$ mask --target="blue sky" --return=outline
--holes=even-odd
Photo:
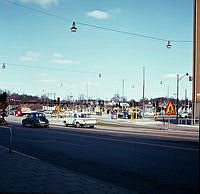
[[[40,95],[54,92],[63,99],[70,95],[74,96],[75,100],[81,94],[87,95],[88,90],[88,97],[97,98],[110,99],[116,93],[122,94],[122,79],[124,79],[125,86],[124,95],[129,99],[133,98],[137,100],[142,98],[143,65],[145,68],[145,97],[150,98],[167,96],[169,86],[169,97],[175,97],[176,93],[176,74],[178,73],[182,75],[186,73],[192,74],[192,42],[176,42],[179,41],[192,41],[193,37],[193,0],[127,0],[123,1],[117,0],[31,0],[19,0],[7,2],[3,0],[0,0],[0,28],[1,32],[0,39],[0,63],[6,63],[6,69],[0,69],[0,89],[40,96]],[[159,38],[166,40],[171,40],[172,48],[167,50],[165,41],[142,37],[99,29],[79,24],[81,23],[88,24],[133,33]],[[185,90],[187,90],[187,95],[191,100],[192,88],[192,84],[185,76],[180,82],[180,98],[185,98]],[[11,2],[16,2],[21,5],[40,10],[67,19],[64,20],[17,6]],[[77,24],[77,32],[73,33],[69,30],[74,20]],[[102,73],[101,79],[97,74]]]

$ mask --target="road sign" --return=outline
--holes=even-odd
[[[57,110],[55,111],[60,111],[60,108],[57,104],[55,109]]]
[[[166,108],[165,115],[176,115],[175,107],[174,106],[171,100],[170,101],[169,99],[168,104]]]

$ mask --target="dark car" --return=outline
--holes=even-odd
[[[130,119],[131,117],[129,113],[127,112],[119,112],[118,114],[118,118],[125,119]]]
[[[111,115],[111,119],[117,119],[117,113],[115,112],[114,111]]]
[[[49,125],[49,123],[48,118],[47,120],[44,113],[37,112],[33,112],[35,113],[28,113],[25,119],[22,120],[22,124],[25,128],[25,126],[36,127],[42,126],[43,127],[48,127]]]
[[[7,117],[8,116],[8,112],[5,110],[1,111],[0,110],[0,114],[2,118]]]
[[[111,119],[118,119],[116,118],[123,119],[130,119],[131,117],[129,113],[127,112],[120,112],[119,111],[118,116],[116,112],[113,112],[111,115]]]

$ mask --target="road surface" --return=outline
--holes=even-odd
[[[121,127],[122,128],[102,127],[98,127],[94,129],[83,128],[79,129],[71,127],[51,126],[48,128],[23,128],[20,123],[14,122],[9,122],[13,130],[13,149],[35,157],[52,164],[83,173],[89,176],[91,176],[140,193],[198,193],[199,167],[199,141],[197,132],[188,132],[168,130],[136,129]],[[8,130],[0,128],[0,145],[4,146],[8,146]]]

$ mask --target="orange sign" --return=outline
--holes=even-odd
[[[169,99],[168,104],[166,108],[165,115],[176,115],[175,107],[174,106],[171,100],[170,101]]]
[[[60,108],[57,104],[55,109],[57,110],[55,111],[60,111]]]

